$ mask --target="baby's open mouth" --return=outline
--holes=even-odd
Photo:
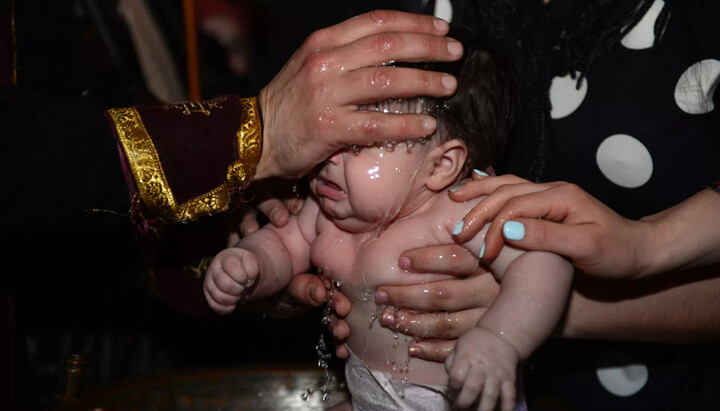
[[[332,199],[337,199],[344,198],[345,192],[340,186],[333,182],[329,180],[322,177],[317,177],[317,183],[316,190],[318,195],[328,197]]]

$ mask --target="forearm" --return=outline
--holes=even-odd
[[[720,341],[720,276],[720,266],[716,265],[688,271],[676,275],[672,274],[634,281],[604,281],[576,275],[576,282],[564,320],[557,331],[557,335],[566,338],[627,340],[668,343]]]
[[[641,248],[642,270],[640,276],[677,272],[686,269],[711,265],[720,263],[720,194],[710,190],[703,190],[692,197],[675,206],[660,213],[643,218],[640,223],[647,224],[651,227],[651,234],[646,247]]]
[[[492,305],[479,321],[477,325],[495,332],[514,346],[522,359],[527,358],[541,342],[548,338],[560,320],[564,311],[571,285],[573,273],[571,265],[560,257],[542,252],[528,252],[518,257],[508,266],[503,275],[499,294]]]

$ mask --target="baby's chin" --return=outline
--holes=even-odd
[[[337,226],[344,231],[353,232],[361,232],[372,231],[385,228],[393,221],[397,218],[397,212],[380,214],[375,211],[366,215],[361,213],[354,213],[350,215],[338,216],[328,215]]]

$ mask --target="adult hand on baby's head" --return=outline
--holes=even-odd
[[[643,274],[643,264],[637,257],[648,253],[641,250],[652,236],[652,226],[645,222],[625,219],[574,184],[563,182],[536,184],[512,175],[505,175],[497,177],[473,176],[473,180],[461,189],[449,194],[454,201],[465,201],[483,195],[487,196],[465,217],[462,232],[455,237],[458,242],[468,242],[487,222],[491,224],[486,234],[483,261],[489,262],[496,258],[505,242],[521,249],[552,252],[567,257],[576,268],[587,274],[603,277],[624,278],[634,278]]]
[[[400,257],[400,267],[417,273],[445,273],[455,275],[462,278],[452,279],[422,284],[401,286],[383,286],[378,288],[375,299],[378,304],[389,305],[381,317],[382,325],[414,337],[419,341],[410,348],[412,356],[434,361],[442,362],[451,353],[457,338],[474,327],[499,292],[499,286],[490,272],[485,267],[478,265],[478,259],[460,245],[441,245],[407,251]]]
[[[314,33],[309,37],[278,74],[260,93],[259,99],[263,122],[263,150],[255,178],[260,179],[270,176],[297,177],[307,174],[314,166],[342,147],[379,140],[416,138],[429,135],[435,130],[436,122],[431,116],[412,114],[388,114],[371,111],[357,111],[358,105],[397,98],[425,95],[436,96],[448,96],[455,92],[456,78],[445,74],[407,68],[382,66],[389,61],[452,61],[461,58],[462,48],[460,42],[444,37],[449,28],[447,23],[434,17],[384,10],[367,13]]]

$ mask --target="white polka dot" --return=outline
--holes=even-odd
[[[621,44],[627,48],[636,50],[649,48],[654,44],[655,38],[654,29],[655,23],[661,11],[665,4],[663,0],[655,0],[644,16],[638,22],[621,40]]]
[[[698,62],[689,67],[681,76],[676,85],[674,95],[676,103],[680,109],[689,114],[702,114],[710,112],[714,109],[713,96],[716,88],[720,79],[720,61],[713,59],[707,59]]]
[[[596,155],[596,161],[602,173],[612,182],[622,187],[629,188],[636,188],[641,186],[649,180],[653,171],[653,163],[652,158],[646,147],[638,140],[628,135],[618,134],[607,138],[599,145]]]
[[[588,84],[587,79],[583,79],[580,85],[580,89],[577,89],[577,78],[581,74],[575,71],[575,80],[569,74],[563,77],[555,77],[552,81],[549,94],[552,106],[551,114],[551,118],[556,119],[561,119],[573,113],[583,102],[587,93]]]
[[[437,0],[435,3],[434,16],[443,19],[448,22],[452,22],[452,8],[450,0]]]
[[[599,368],[596,372],[598,378],[602,386],[611,393],[617,396],[623,397],[627,397],[637,393],[646,385],[648,378],[648,368],[642,364],[637,364],[620,367]]]

